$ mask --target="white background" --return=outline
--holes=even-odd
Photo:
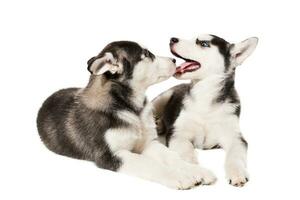
[[[299,199],[299,142],[300,138],[299,119],[300,54],[299,7],[296,1],[218,1],[137,1],[45,1],[20,1],[9,0],[0,2],[0,82],[1,91],[0,104],[1,123],[0,130],[0,163],[0,199],[153,199],[237,199],[272,198]],[[100,169],[92,163],[59,156],[47,150],[38,137],[35,120],[39,108],[45,98],[58,89],[69,87],[84,87],[87,83],[89,75],[86,62],[89,58],[95,55],[109,42],[116,40],[134,40],[142,43],[156,54],[171,56],[167,46],[170,36],[186,38],[194,37],[202,33],[210,33],[218,35],[232,42],[237,42],[252,36],[257,36],[260,40],[256,50],[237,71],[236,86],[242,101],[241,125],[243,133],[249,144],[249,162],[250,182],[243,188],[232,187],[225,181],[223,167],[224,153],[219,150],[199,152],[199,158],[204,165],[214,171],[218,177],[218,182],[213,186],[204,186],[186,191],[176,191],[157,184]],[[178,82],[174,78],[148,89],[148,95],[150,99]]]

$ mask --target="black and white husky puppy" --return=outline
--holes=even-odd
[[[170,187],[180,189],[187,189],[199,184],[212,184],[216,178],[208,171],[197,166],[184,161],[176,154],[156,140],[157,136],[151,104],[146,101],[145,90],[151,85],[167,79],[175,73],[175,60],[170,58],[156,56],[135,42],[124,41],[112,42],[104,48],[99,55],[92,58],[88,61],[88,70],[92,73],[88,85],[84,88],[72,88],[60,90],[49,97],[44,103],[39,111],[37,121],[38,131],[42,140],[51,151],[63,155],[75,158],[89,160],[95,162],[98,167],[113,171],[117,171],[136,176],[163,184]]]
[[[159,135],[165,136],[166,141],[169,148],[179,153],[182,159],[192,163],[197,163],[197,158],[194,151],[194,147],[204,149],[223,148],[226,152],[225,170],[229,183],[235,186],[242,186],[249,180],[246,168],[246,160],[247,142],[243,137],[239,126],[240,104],[239,98],[235,89],[234,84],[235,69],[239,65],[253,52],[257,45],[258,39],[254,37],[235,44],[231,44],[223,39],[213,35],[203,35],[191,40],[187,40],[175,38],[171,38],[170,45],[171,52],[176,56],[186,61],[176,69],[175,77],[178,79],[190,79],[192,83],[178,85],[168,90],[153,100],[154,108],[154,114],[157,120],[158,130]]]

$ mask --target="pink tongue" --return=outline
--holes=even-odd
[[[183,73],[185,68],[191,65],[197,64],[194,62],[185,62],[181,64],[181,65],[176,68],[176,73],[179,73],[177,72],[182,73]]]

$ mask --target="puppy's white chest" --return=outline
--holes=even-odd
[[[232,122],[228,121],[230,117],[229,113],[233,111],[232,105],[220,104],[215,104],[209,103],[212,101],[205,101],[205,99],[197,100],[191,98],[185,100],[184,108],[176,121],[175,125],[177,133],[181,134],[185,134],[184,136],[192,141],[194,145],[198,148],[210,148],[217,145],[222,138],[222,130],[223,124],[227,122],[230,123]]]
[[[190,108],[186,108],[181,114],[177,120],[175,125],[176,129],[176,133],[177,131],[181,134],[185,134],[185,137],[192,141],[195,146],[199,148],[204,148],[205,144],[206,141],[207,143],[207,138],[210,137],[209,127],[208,125],[210,122],[209,116],[207,115],[207,111],[205,110],[200,109],[200,110],[195,109],[195,106],[191,105],[190,104]]]

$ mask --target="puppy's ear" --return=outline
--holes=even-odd
[[[122,69],[122,67],[113,56],[111,53],[106,53],[101,57],[93,57],[87,62],[88,66],[88,71],[89,71],[94,75],[99,75],[109,72],[113,74],[117,73],[121,73]]]
[[[241,65],[246,58],[250,56],[255,49],[257,45],[258,41],[258,38],[256,37],[251,37],[239,43],[233,44],[230,50],[231,58],[235,66]]]
[[[98,57],[94,57],[90,58],[87,62],[88,68],[87,67],[88,71],[92,72],[91,71],[90,68],[92,64],[97,58]]]

